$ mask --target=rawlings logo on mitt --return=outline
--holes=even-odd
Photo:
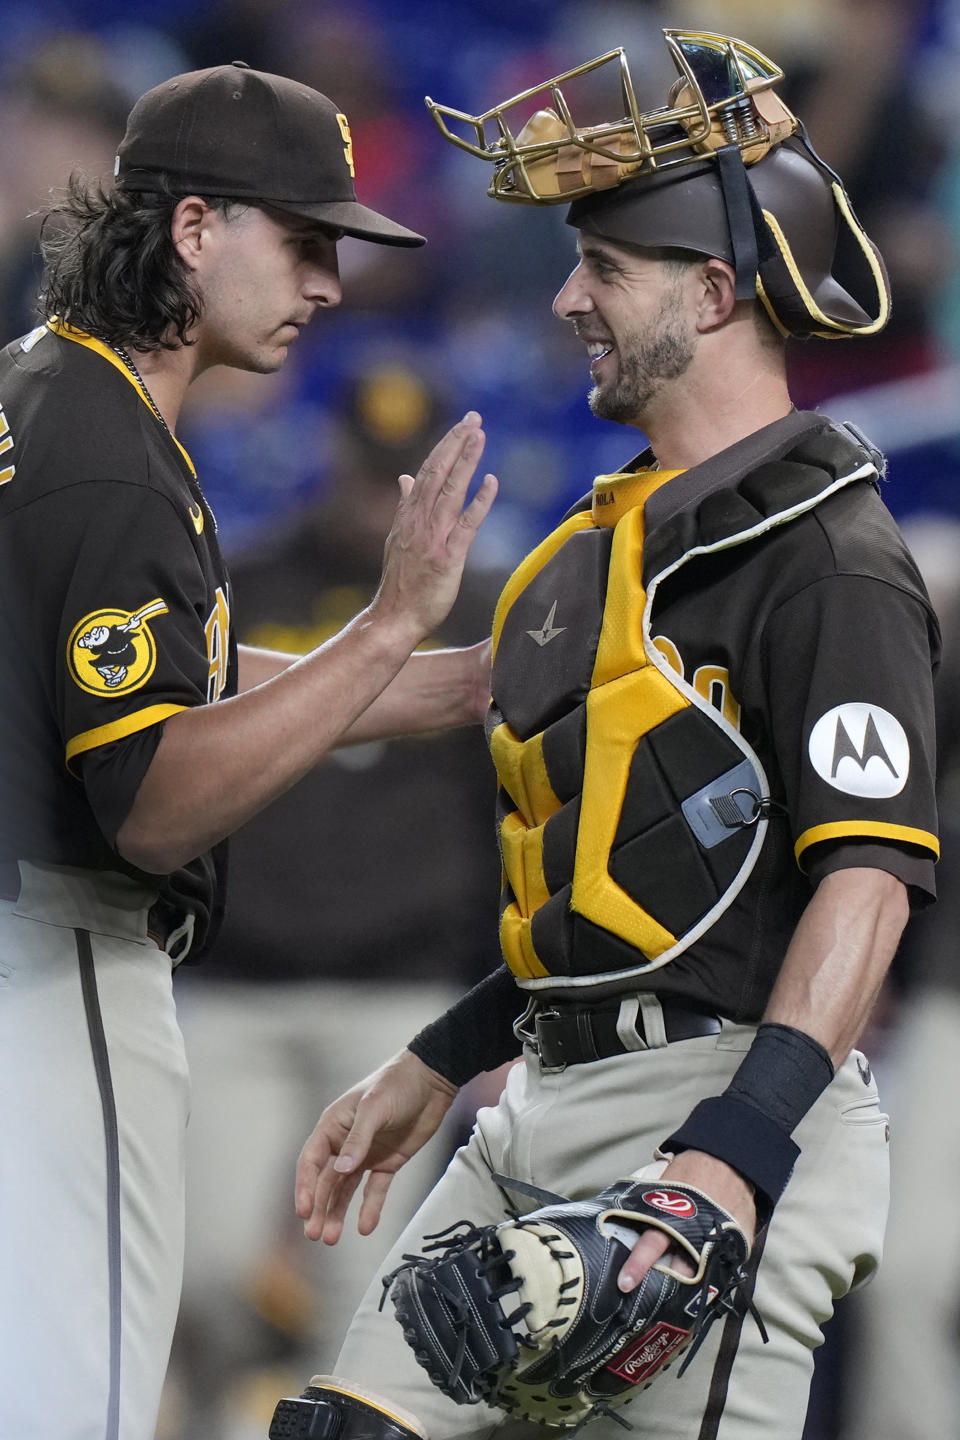
[[[511,1220],[481,1228],[462,1222],[424,1247],[434,1255],[409,1256],[384,1282],[407,1340],[435,1385],[460,1404],[485,1402],[531,1421],[567,1428],[577,1428],[594,1415],[628,1402],[687,1350],[687,1365],[714,1319],[736,1308],[750,1247],[741,1228],[727,1212],[694,1187],[630,1180],[617,1183],[590,1200],[549,1204]],[[671,1250],[686,1257],[695,1270],[689,1277],[672,1268],[670,1251],[629,1295],[618,1290],[617,1277],[643,1227],[656,1226],[670,1238]]]

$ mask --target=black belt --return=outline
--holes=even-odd
[[[635,1047],[624,1043],[617,1031],[622,1002],[618,1001],[590,1006],[554,1006],[535,1011],[521,1029],[523,1034],[530,1025],[529,1039],[536,1049],[544,1069],[560,1069],[567,1065],[589,1062],[631,1052]],[[722,1027],[719,1016],[670,999],[661,999],[660,1004],[667,1043],[719,1033]],[[641,1010],[637,1015],[635,1027],[640,1038],[645,1040]]]
[[[16,902],[19,898],[21,881],[18,863],[14,860],[0,861],[0,900]]]

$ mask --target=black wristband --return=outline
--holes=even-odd
[[[766,1021],[760,1025],[753,1043],[724,1093],[753,1106],[779,1125],[785,1133],[791,1134],[833,1078],[835,1073],[829,1054],[815,1039],[797,1028]]]
[[[768,1218],[787,1183],[800,1151],[790,1135],[835,1075],[828,1053],[815,1039],[794,1028],[773,1023],[762,1023],[751,1047],[723,1095],[702,1100],[681,1127],[662,1144],[661,1149],[676,1154],[689,1149],[699,1149],[729,1164],[755,1186],[760,1220]]]
[[[730,1165],[754,1186],[759,1223],[768,1219],[788,1180],[800,1151],[798,1146],[776,1123],[752,1106],[727,1094],[706,1098],[696,1106],[682,1126],[659,1146],[663,1151],[678,1154],[685,1150],[696,1149],[712,1155]]]
[[[431,1068],[459,1087],[484,1070],[491,1070],[520,1055],[523,1047],[513,1032],[513,1023],[522,1007],[522,997],[510,972],[503,966],[483,979],[436,1020],[424,1027],[408,1044],[407,1048]]]

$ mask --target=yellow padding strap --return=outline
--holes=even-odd
[[[683,470],[663,470],[646,469],[639,471],[619,472],[597,476],[594,480],[592,502],[592,520],[597,527],[615,527],[629,509],[643,506],[647,498],[668,481],[681,474]]]
[[[502,952],[511,972],[519,978],[541,978],[550,974],[537,955],[532,941],[531,920],[521,915],[517,905],[511,904],[506,907],[501,918],[500,937]]]
[[[543,871],[543,826],[528,827],[519,813],[515,812],[507,816],[501,827],[500,836],[503,868],[522,916],[528,918],[550,898]]]
[[[688,706],[687,700],[659,671],[648,665],[643,671],[622,677],[590,692],[587,698],[587,745],[584,784],[572,898],[573,910],[632,944],[648,958],[654,958],[676,944],[676,937],[661,925],[621,888],[609,873],[608,862],[617,829],[638,733],[648,731]],[[602,736],[602,744],[591,744],[591,733]]]
[[[491,754],[500,782],[529,826],[541,825],[562,806],[550,784],[543,752],[543,736],[542,732],[523,742],[505,723],[496,727],[490,737]]]
[[[599,687],[633,670],[648,668],[650,663],[644,648],[643,619],[646,598],[642,583],[642,552],[644,529],[644,512],[642,507],[631,508],[617,526],[613,534],[603,621],[593,671],[592,684]],[[632,717],[635,738],[639,720],[645,730],[650,727],[641,713]]]

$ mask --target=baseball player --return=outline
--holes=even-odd
[[[480,1112],[475,1128],[384,1267],[407,1276],[454,1233],[479,1238],[475,1271],[397,1324],[375,1278],[330,1377],[316,1376],[302,1398],[279,1402],[271,1436],[523,1436],[543,1433],[530,1417],[612,1438],[624,1423],[639,1436],[719,1440],[800,1440],[819,1329],[839,1297],[868,1278],[878,1262],[887,1202],[887,1126],[868,1061],[855,1047],[910,910],[934,896],[935,828],[931,675],[938,648],[937,627],[918,573],[877,491],[884,461],[858,432],[792,406],[785,377],[784,336],[866,337],[883,327],[890,307],[885,272],[844,191],[775,91],[780,69],[749,45],[720,35],[665,31],[679,77],[664,106],[642,110],[622,50],[474,117],[428,102],[446,136],[493,166],[490,194],[507,202],[568,205],[579,256],[553,307],[585,346],[594,414],[644,431],[650,446],[593,488],[507,582],[496,615],[489,743],[500,783],[499,828],[504,874],[501,938],[506,965],[323,1113],[300,1157],[295,1201],[308,1235],[334,1244],[363,1177],[360,1231],[373,1229],[390,1177],[431,1131],[463,1081],[524,1051],[497,1107]],[[607,1317],[576,1297],[601,1292],[626,1298],[689,1282],[690,1268],[668,1256],[670,1220],[697,1206],[715,1211],[752,1252],[737,1304],[723,1306],[686,1373],[655,1374],[684,1337],[675,1323],[609,1365],[588,1402],[563,1390],[563,1373],[525,1399],[495,1371],[485,1391],[464,1396],[464,1376],[484,1373],[483,1342],[512,1328],[516,1367],[542,1335],[545,1367],[573,1315],[586,1347]],[[491,1246],[489,1227],[533,1208],[530,1195],[582,1201],[637,1175],[661,1221],[595,1240],[599,1258],[565,1274],[553,1301],[509,1267],[531,1261]],[[602,124],[580,124],[574,100],[578,79],[612,73],[619,84]],[[496,1283],[501,1317],[485,1335],[473,1295]],[[690,1295],[686,1332],[715,1298],[707,1286]],[[622,1418],[597,1396],[640,1392]],[[573,1264],[573,1247],[553,1233],[551,1260]]]
[[[340,302],[336,241],[345,233],[379,244],[419,246],[422,237],[357,203],[349,123],[333,102],[308,87],[234,63],[175,77],[142,97],[131,112],[110,192],[72,182],[68,201],[45,220],[45,323],[0,353],[0,662],[4,700],[0,721],[0,1078],[5,1102],[0,1169],[0,1269],[3,1305],[0,1434],[20,1440],[151,1440],[179,1294],[183,1233],[182,1154],[188,1095],[183,1049],[171,997],[171,967],[209,944],[222,900],[223,838],[299,778],[338,740],[479,720],[489,696],[486,646],[407,659],[451,606],[469,545],[494,496],[492,476],[466,505],[466,489],[484,444],[474,412],[440,442],[416,477],[406,476],[376,598],[335,638],[303,659],[236,647],[230,631],[230,590],[209,508],[175,426],[188,384],[214,363],[270,374],[317,310]]]

